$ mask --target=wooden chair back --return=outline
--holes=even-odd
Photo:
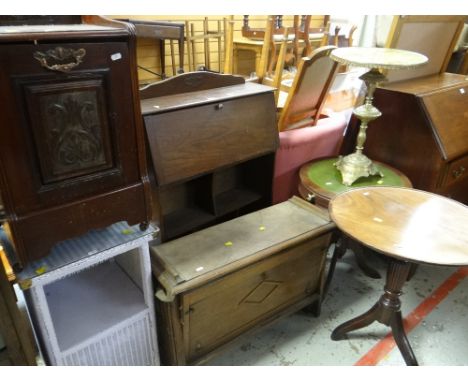
[[[292,41],[292,36],[294,36],[294,32],[293,27],[287,27],[283,25],[282,16],[268,15],[265,28],[258,28],[254,29],[245,26],[246,15],[244,18],[243,37],[255,36],[257,40],[260,35],[263,39],[263,44],[261,56],[258,73],[257,74],[258,82],[263,83],[266,76],[270,78],[274,76],[274,72],[277,64],[284,61],[285,53],[282,57],[280,62],[279,57],[283,48],[287,48],[288,41]]]
[[[276,21],[275,16],[268,16],[266,21],[265,28],[256,28],[255,30],[260,31],[263,39],[259,63],[256,68],[255,77],[249,77],[245,81],[262,83],[263,79],[268,71],[271,61],[270,57],[277,53],[269,51],[272,45],[273,37],[272,36]],[[235,59],[234,54],[234,48],[235,44],[234,39],[234,16],[231,16],[225,20],[225,40],[226,44],[225,45],[224,67],[223,74],[234,74],[235,67],[234,62]]]
[[[282,90],[284,91],[282,84],[283,76],[283,69],[288,47],[288,40],[289,28],[284,28],[284,32],[280,47],[278,54],[276,54],[276,50],[275,43],[271,41],[271,45],[275,48],[270,49],[269,57],[269,61],[265,75],[263,76],[262,83],[266,85],[272,86],[276,89],[275,92],[275,104],[278,104],[279,95]],[[287,88],[286,92],[289,92],[290,88]]]
[[[426,55],[429,59],[429,63],[420,68],[407,70],[393,71],[389,71],[388,76],[389,82],[393,82],[445,72],[457,41],[462,30],[466,16],[434,15],[426,16],[418,15],[404,16],[400,15],[393,18],[389,33],[386,41],[385,48],[392,48],[403,49],[417,52]]]
[[[241,30],[242,36],[251,39],[260,40],[264,40],[265,36],[267,27],[263,28],[252,28],[249,24],[249,15],[243,15],[243,25]],[[272,34],[283,35],[284,31],[283,26],[283,15],[275,15],[268,17],[272,19],[273,24],[272,25]]]
[[[224,33],[225,31],[224,38],[225,43],[224,54],[224,64],[223,73],[228,74],[233,74],[233,52],[234,48],[233,44],[234,30],[234,17],[232,15],[224,19]]]
[[[267,74],[267,72],[271,71],[271,63],[276,54],[276,50],[275,45],[273,39],[273,35],[275,28],[275,23],[277,22],[274,16],[268,16],[263,36],[263,44],[262,48],[260,61],[257,73],[256,72],[257,78],[259,83],[262,83],[264,79]]]
[[[327,36],[329,33],[329,29],[328,31],[330,16],[328,15],[324,15],[322,25],[315,27],[311,27],[312,15],[294,15],[294,22],[293,30],[294,34],[293,50],[297,66],[301,57],[309,56],[313,49],[313,47],[317,47],[329,45]],[[299,48],[300,41],[303,41],[304,47],[301,52]]]
[[[345,26],[340,24],[330,23],[328,28],[329,32],[327,37],[328,37],[326,45],[334,45],[338,47],[349,47],[353,46],[353,35],[357,28],[357,25],[350,25],[348,33],[341,33]]]
[[[279,115],[278,127],[279,131],[287,130],[309,126],[313,126],[317,123],[327,95],[336,73],[337,67],[337,63],[329,57],[335,46],[326,46],[315,49],[309,57],[302,58],[298,66],[297,74],[294,78],[292,85],[284,106]]]
[[[185,38],[187,49],[188,67],[190,72],[201,70],[206,70],[211,71],[213,68],[212,63],[217,62],[219,66],[219,71],[221,71],[224,66],[225,51],[226,39],[225,41],[226,35],[224,28],[226,26],[226,22],[223,23],[221,20],[217,20],[217,25],[216,29],[210,29],[208,16],[203,19],[203,31],[196,32],[194,23],[185,22]],[[211,43],[216,43],[217,49],[212,53]],[[216,56],[213,60],[212,58],[212,54]],[[199,51],[202,45],[202,52]],[[199,44],[201,41],[203,44]]]

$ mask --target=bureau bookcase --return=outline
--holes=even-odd
[[[278,143],[273,88],[253,83],[247,83],[240,77],[203,72],[186,73],[158,83],[141,90],[140,94],[149,150],[149,160],[154,170],[153,189],[154,211],[153,217],[161,228],[163,241],[171,240],[203,228],[270,205],[275,150]]]

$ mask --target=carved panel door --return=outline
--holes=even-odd
[[[74,228],[75,233],[84,233],[87,229],[106,225],[123,219],[134,225],[145,220],[146,209],[142,187],[138,156],[138,146],[134,114],[134,100],[132,94],[132,80],[129,75],[130,59],[127,43],[115,41],[103,43],[94,42],[54,44],[16,44],[0,46],[0,65],[1,97],[4,109],[0,117],[1,129],[0,136],[3,188],[2,192],[7,213],[14,222],[13,235],[19,237],[28,237],[28,242],[22,245],[31,247],[26,257],[31,258],[42,257],[50,248],[42,234],[55,235],[36,226],[42,222],[36,215],[47,209],[48,220],[56,222],[58,232],[66,225],[80,225],[79,229]],[[108,194],[124,188],[131,188],[130,192],[95,203],[91,209],[90,199],[100,194]],[[51,210],[75,203],[74,207],[55,215]],[[120,207],[120,212],[113,213],[108,210]]]

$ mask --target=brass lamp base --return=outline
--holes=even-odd
[[[371,176],[377,174],[383,177],[384,175],[370,159],[360,152],[359,151],[352,154],[348,155],[344,157],[340,156],[337,162],[334,164],[341,173],[342,177],[342,183],[347,186],[351,186],[358,178]]]
[[[377,85],[386,81],[386,77],[381,70],[409,68],[414,68],[426,63],[428,61],[427,57],[421,54],[404,50],[380,48],[347,47],[349,48],[337,48],[331,53],[330,57],[341,64],[361,66],[372,69],[359,77],[365,82],[367,89],[367,93],[364,104],[356,108],[353,113],[361,122],[356,142],[356,149],[354,153],[343,157],[340,156],[339,160],[334,164],[341,173],[342,177],[342,183],[347,186],[351,186],[358,178],[379,174],[382,178],[383,175],[368,157],[362,154],[366,138],[366,132],[368,123],[381,116],[381,112],[372,104],[373,99],[373,95]]]

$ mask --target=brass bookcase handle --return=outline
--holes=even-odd
[[[36,51],[33,55],[34,58],[40,62],[41,66],[49,70],[63,72],[68,72],[72,69],[76,67],[83,62],[83,58],[86,54],[86,50],[82,48],[78,49],[72,49],[60,47],[56,47],[55,49],[52,49],[45,52]],[[67,60],[69,62],[62,63]]]

